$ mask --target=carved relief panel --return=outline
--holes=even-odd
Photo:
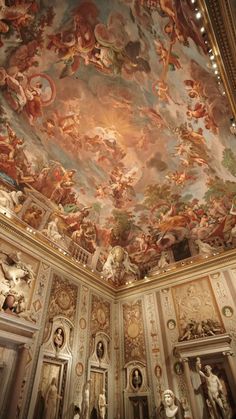
[[[182,341],[223,333],[224,329],[220,314],[212,288],[208,277],[204,277],[172,288],[172,292],[174,300],[177,318],[177,322],[179,331],[179,340]]]
[[[125,363],[129,362],[133,360],[145,361],[146,359],[145,341],[144,330],[143,317],[142,306],[142,302],[140,299],[130,303],[123,303],[123,316],[124,338],[124,357]]]
[[[32,304],[32,299],[39,267],[39,261],[29,254],[21,251],[16,247],[0,239],[0,309],[7,313],[14,314],[31,321],[36,321],[35,317],[32,314],[31,306]]]
[[[83,388],[83,384],[85,380],[85,375],[87,379],[87,373],[86,369],[87,363],[87,352],[88,332],[88,320],[90,312],[89,299],[89,288],[84,285],[81,288],[80,302],[79,305],[78,327],[77,346],[76,355],[74,361],[74,368],[73,375],[74,373],[73,387],[74,401],[77,405],[81,405],[82,396]]]
[[[56,274],[54,274],[49,305],[48,314],[48,318],[52,318],[58,315],[64,315],[68,319],[74,324],[75,323],[76,309],[76,304],[78,291],[78,287],[74,284]]]
[[[110,302],[106,301],[101,297],[96,295],[92,295],[91,312],[91,318],[90,329],[91,335],[95,335],[98,331],[102,331],[105,333],[110,337],[111,331],[110,306]]]

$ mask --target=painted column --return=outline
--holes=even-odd
[[[22,385],[24,377],[28,354],[29,348],[25,345],[20,345],[18,349],[18,354],[14,373],[11,387],[10,392],[10,396],[9,396],[7,412],[9,418],[14,419],[17,417],[17,406],[20,395]]]
[[[192,415],[193,419],[199,419],[198,411],[197,408],[196,401],[192,384],[189,365],[189,360],[187,357],[181,359],[181,360],[183,363],[184,368],[184,372],[185,380],[187,385],[191,408]]]

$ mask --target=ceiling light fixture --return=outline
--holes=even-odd
[[[199,20],[202,16],[201,12],[199,10],[196,14],[196,19],[198,19]]]

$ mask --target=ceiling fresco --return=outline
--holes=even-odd
[[[219,89],[200,28],[202,23],[196,19],[194,6],[190,1],[148,0],[46,1],[2,0],[0,14],[0,84],[1,106],[0,167],[2,184],[23,192],[25,200],[29,194],[45,205],[40,211],[35,203],[24,212],[24,221],[57,241],[68,237],[91,253],[98,248],[103,249],[104,261],[111,247],[121,246],[127,251],[132,262],[139,266],[154,260],[162,251],[186,240],[208,242],[216,236],[226,248],[234,245],[235,236],[233,228],[235,224],[234,199],[236,192],[236,141],[229,129],[229,111],[226,98]],[[46,223],[41,223],[44,213],[50,214]]]

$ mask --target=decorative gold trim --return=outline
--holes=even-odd
[[[136,281],[129,285],[126,285],[116,288],[109,283],[101,279],[100,275],[85,268],[80,264],[78,264],[68,257],[60,253],[55,249],[44,242],[39,240],[36,236],[29,233],[21,227],[14,224],[7,218],[0,214],[0,233],[6,230],[8,239],[14,240],[16,246],[24,240],[25,247],[32,249],[36,255],[39,252],[41,257],[45,257],[45,262],[50,263],[53,270],[62,269],[70,275],[96,290],[105,292],[107,296],[114,298],[115,301],[122,297],[127,297],[141,293],[147,290],[157,290],[163,287],[172,286],[180,282],[186,282],[191,279],[196,279],[196,275],[199,277],[203,275],[205,276],[213,273],[213,271],[222,269],[236,267],[236,249],[226,251],[206,259],[200,259],[195,263],[182,266],[152,277],[145,278],[142,280]]]
[[[236,56],[235,52],[236,38],[236,30],[235,21],[229,0],[199,0],[200,5],[204,13],[203,14],[205,17],[208,35],[214,52],[215,53],[222,80],[232,109],[232,116],[236,117]]]

